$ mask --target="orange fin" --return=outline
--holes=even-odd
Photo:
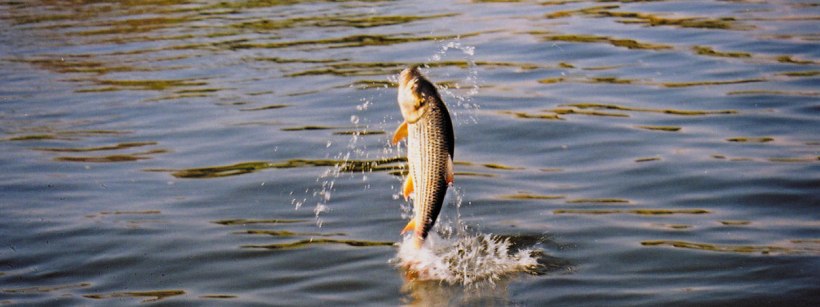
[[[405,200],[407,200],[410,195],[414,190],[414,184],[412,178],[412,176],[408,175],[405,181],[402,189]]]
[[[454,164],[452,159],[453,158],[448,156],[447,164],[447,168],[446,181],[449,184],[453,184],[454,180]]]
[[[401,232],[402,235],[409,231],[411,231],[415,230],[415,218],[411,219]]]
[[[392,145],[396,145],[398,142],[407,137],[408,134],[407,129],[407,125],[408,125],[407,121],[403,121],[395,131],[392,139],[391,142]]]

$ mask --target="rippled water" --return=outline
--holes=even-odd
[[[156,303],[311,305],[334,303],[364,305],[736,305],[813,306],[820,304],[820,144],[820,9],[814,1],[421,1],[224,1],[192,0],[110,1],[3,0],[0,9],[0,303],[98,305]],[[456,122],[456,186],[450,190],[434,246],[443,247],[432,259],[452,261],[452,275],[427,280],[400,268],[400,233],[411,207],[399,197],[404,149],[387,146],[388,137],[401,120],[395,100],[396,73],[409,64],[424,64],[424,73],[439,84]],[[487,269],[514,255],[534,260],[522,268]]]

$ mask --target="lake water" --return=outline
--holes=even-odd
[[[820,298],[820,8],[816,1],[359,1],[190,0],[110,1],[2,0],[0,10],[0,303],[58,305],[208,304],[213,305],[300,305],[725,306],[819,306]],[[400,267],[401,235],[412,207],[399,196],[405,149],[387,145],[393,130],[401,121],[394,88],[398,71],[410,64],[422,64],[422,71],[439,86],[456,124],[455,186],[450,189],[428,260],[439,263],[439,276],[416,276]]]

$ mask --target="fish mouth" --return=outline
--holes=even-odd
[[[419,83],[423,77],[419,71],[417,66],[410,66],[402,71],[399,78],[399,90],[398,101],[403,118],[409,123],[414,123],[423,117],[427,109],[427,100],[424,94],[419,92]]]
[[[414,65],[404,69],[399,76],[399,92],[398,99],[402,117],[409,123],[415,123],[427,113],[428,105],[428,98],[421,88],[424,77],[418,70],[418,66]]]

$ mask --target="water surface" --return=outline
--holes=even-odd
[[[731,305],[816,306],[820,301],[820,86],[820,8],[812,1],[215,1],[204,0],[98,1],[0,1],[0,302],[15,304],[121,305],[142,303],[272,305],[564,305],[619,306]],[[422,64],[424,73],[439,85],[456,123],[456,179],[438,228],[442,240],[473,251],[488,237],[503,240],[511,253],[528,250],[538,263],[532,270],[514,271],[474,284],[413,279],[395,264],[409,207],[399,196],[404,149],[388,146],[388,138],[401,119],[395,100],[396,73],[410,64]]]

